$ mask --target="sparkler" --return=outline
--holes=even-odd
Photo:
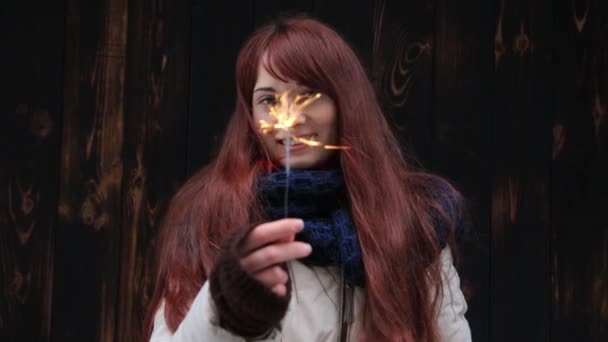
[[[290,166],[290,149],[292,140],[298,143],[302,143],[312,147],[316,147],[328,149],[341,150],[351,149],[347,146],[325,145],[313,138],[307,139],[293,135],[292,129],[295,125],[299,116],[306,107],[321,97],[321,93],[316,93],[311,96],[304,96],[300,95],[296,96],[294,100],[290,101],[289,94],[289,90],[275,97],[275,103],[268,106],[268,113],[273,118],[273,122],[269,122],[264,120],[259,121],[261,131],[264,134],[277,130],[281,130],[285,132],[286,137],[284,142],[285,150],[285,166],[286,174],[284,200],[284,217],[288,217],[288,204],[289,188]],[[296,302],[299,302],[299,297],[291,265],[288,265],[289,274],[292,280],[296,296]]]
[[[293,135],[292,129],[295,125],[299,116],[306,107],[321,97],[322,93],[316,93],[310,96],[297,95],[293,101],[290,101],[289,91],[280,94],[276,99],[275,103],[268,106],[268,113],[274,119],[272,123],[265,120],[260,120],[260,129],[264,135],[272,131],[281,130],[285,132],[286,140],[284,144],[285,148],[285,161],[286,181],[284,201],[284,207],[285,217],[288,216],[289,175],[290,175],[290,148],[292,140],[298,143],[302,143],[309,146],[333,150],[345,150],[351,148],[347,146],[325,145],[313,138],[307,139]]]

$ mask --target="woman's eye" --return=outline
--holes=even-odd
[[[269,105],[274,105],[276,103],[276,99],[272,96],[266,96],[268,97],[263,97],[259,102],[260,104]]]

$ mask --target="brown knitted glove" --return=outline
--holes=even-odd
[[[211,296],[216,306],[222,327],[243,337],[259,336],[278,326],[286,313],[290,301],[291,281],[286,283],[287,291],[285,296],[280,297],[254,278],[240,267],[240,256],[241,245],[247,235],[255,226],[241,230],[227,239],[223,244],[223,249],[214,266],[209,278]]]

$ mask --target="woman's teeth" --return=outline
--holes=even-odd
[[[295,139],[290,139],[288,145],[291,146],[298,145],[302,143],[296,141]],[[287,145],[285,139],[283,142],[283,145]]]
[[[315,137],[316,139],[317,134],[313,134],[311,135],[297,137],[300,138],[301,138],[305,140],[314,140]],[[301,142],[296,139],[289,139],[289,146],[292,146],[302,144]],[[287,139],[285,139],[279,142],[282,143],[280,144],[287,145]]]

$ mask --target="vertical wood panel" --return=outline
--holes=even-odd
[[[252,0],[253,6],[254,23],[255,27],[265,24],[282,16],[287,16],[301,14],[311,14],[314,10],[314,0],[294,0],[290,1],[276,0]]]
[[[116,328],[116,309],[119,279],[119,270],[121,193],[123,169],[122,149],[123,141],[124,110],[123,106],[127,21],[127,0],[103,0],[83,2],[76,0],[67,0],[66,46],[65,55],[67,68],[65,74],[63,132],[60,186],[59,221],[56,237],[56,268],[53,315],[53,339],[57,341],[113,341]]]
[[[0,63],[4,68],[0,84],[0,127],[0,326],[0,341],[48,341],[50,337],[53,270],[53,248],[56,214],[61,115],[62,55],[64,35],[62,2],[35,1],[27,6],[17,1],[3,2],[0,18],[0,40],[2,44]]]
[[[553,126],[552,201],[552,219],[553,225],[552,244],[553,287],[552,292],[553,310],[552,341],[604,341],[608,340],[608,198],[608,126],[606,119],[608,103],[608,4],[604,1],[590,0],[586,1],[557,1],[556,6],[556,55],[555,72],[560,75],[557,81],[556,113]]]
[[[431,0],[415,2],[408,2],[388,0],[379,0],[375,2],[373,13],[372,66],[372,76],[387,116],[394,126],[408,154],[429,169],[432,165],[432,161],[430,145],[431,141],[433,73],[435,1]]]
[[[169,201],[183,179],[186,168],[186,145],[190,39],[190,15],[191,5],[189,0],[158,1],[130,0],[129,5],[129,25],[127,54],[124,168],[124,178],[122,209],[122,226],[120,286],[116,341],[138,341],[142,340],[143,322],[151,294],[150,290],[154,280],[154,266],[156,243],[155,237]]]
[[[493,241],[492,336],[492,341],[548,341],[550,307],[549,302],[549,235],[551,134],[552,118],[554,111],[553,43],[554,37],[552,28],[553,18],[552,0],[512,1],[501,0],[496,2],[494,63],[495,69],[494,96],[494,115],[492,129],[492,176],[492,225]]]
[[[491,145],[492,102],[489,87],[493,79],[492,55],[493,7],[490,1],[482,0],[459,2],[438,0],[436,9],[434,57],[433,110],[430,147],[433,163],[432,170],[454,181],[467,200],[472,219],[470,236],[464,241],[461,252],[463,261],[461,273],[463,290],[468,301],[469,309],[467,316],[472,330],[473,340],[486,341],[495,339],[490,339],[490,286],[489,281],[490,263],[488,245],[490,240],[489,213],[491,174],[490,163],[493,153]]]
[[[344,37],[358,55],[366,69],[371,73],[372,45],[372,28],[374,2],[367,0],[335,0],[331,1],[315,0],[313,4],[314,16],[319,19],[328,24]]]
[[[608,130],[608,2],[601,0],[396,1],[255,0],[236,2],[192,0],[92,0],[22,3],[11,1],[1,7],[0,33],[3,49],[0,60],[5,67],[0,96],[0,309],[0,341],[139,341],[144,310],[148,302],[156,231],[168,202],[185,176],[209,161],[217,148],[234,104],[234,68],[238,50],[255,27],[283,14],[310,13],[333,26],[355,47],[380,93],[380,98],[404,145],[427,169],[453,179],[471,204],[476,236],[464,244],[463,286],[469,302],[468,318],[476,341],[604,341],[608,339]]]
[[[192,174],[197,169],[209,162],[218,149],[225,127],[234,108],[235,93],[235,67],[237,54],[253,27],[253,1],[241,3],[236,11],[234,3],[223,1],[200,1],[194,2],[192,13],[192,36],[190,96],[188,146],[188,174]]]

